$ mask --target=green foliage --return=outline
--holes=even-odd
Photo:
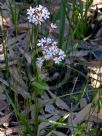
[[[61,0],[60,14],[60,25],[59,38],[59,47],[62,47],[63,46],[64,38],[65,24],[65,9],[66,11],[65,7],[66,9],[65,3],[67,3],[63,0]]]
[[[89,27],[87,21],[87,14],[91,5],[93,1],[94,0],[90,0],[86,1],[86,4],[85,4],[80,0],[79,0],[79,4],[76,4],[76,0],[73,0],[72,3],[72,11],[71,9],[72,14],[71,12],[72,16],[70,17],[72,24],[72,31],[74,31],[74,37],[75,37],[79,40],[84,38],[87,31]]]
[[[19,13],[17,11],[16,4],[15,0],[14,1],[13,5],[11,0],[8,0],[11,13],[12,19],[12,23],[17,26],[19,15]]]
[[[40,93],[38,90],[38,94],[42,94],[43,92],[43,90],[48,90],[49,88],[47,83],[39,77],[39,78],[33,80],[35,81],[32,81],[32,86],[38,89],[39,90],[40,88]]]

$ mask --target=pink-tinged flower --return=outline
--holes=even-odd
[[[41,5],[38,6],[34,7],[36,8],[29,7],[31,8],[27,9],[27,13],[28,17],[27,17],[30,23],[37,25],[39,25],[37,24],[41,25],[41,23],[48,19],[50,14],[50,13],[47,8]]]

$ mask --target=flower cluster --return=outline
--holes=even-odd
[[[41,5],[38,6],[34,7],[36,8],[29,7],[31,8],[27,9],[27,13],[29,22],[35,24],[36,25],[40,24],[41,26],[41,23],[48,19],[50,14],[50,13],[47,8]]]
[[[42,53],[43,54],[41,58],[39,59],[38,57],[36,63],[39,68],[41,68],[43,64],[44,61],[52,61],[56,64],[58,64],[62,61],[63,61],[66,55],[65,55],[64,51],[63,51],[57,47],[57,42],[52,39],[48,37],[49,38],[40,38],[42,39],[38,40],[38,44],[37,45]]]

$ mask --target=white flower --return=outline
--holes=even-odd
[[[27,13],[30,17],[31,16],[34,14],[34,8],[32,8],[31,5],[29,9],[27,9]]]
[[[52,29],[56,29],[57,27],[57,25],[52,23],[51,22],[51,27]]]
[[[64,53],[65,52],[60,49],[59,51],[59,55],[63,55]]]
[[[41,69],[41,68],[43,65],[44,59],[42,58],[37,58],[36,63],[37,67]]]
[[[38,47],[42,47],[47,44],[47,45],[52,43],[52,39],[50,38],[49,38],[43,37],[45,38],[40,38],[42,39],[38,40],[38,44],[37,45]]]
[[[58,52],[58,50],[57,46],[52,46],[49,48],[49,52],[50,51],[52,55],[56,55]]]
[[[47,44],[51,44],[52,43],[52,39],[48,37],[47,39],[46,37],[46,40]]]
[[[44,55],[44,59],[47,60],[51,60],[51,56],[49,54],[45,54],[47,55]]]
[[[39,47],[43,47],[43,43],[42,42],[38,42],[40,43],[37,43],[38,48]]]
[[[44,7],[42,10],[42,16],[45,20],[49,18],[50,12],[48,12],[48,9]]]
[[[60,57],[56,57],[52,60],[54,60],[55,64],[59,64],[62,60],[61,61]]]
[[[58,43],[49,37],[48,38],[44,37],[45,38],[40,38],[42,39],[38,40],[38,44],[36,44],[40,47],[41,45],[42,47],[48,45],[46,46],[52,45],[56,46],[57,44]]]
[[[57,44],[56,40],[55,42],[54,40],[53,45],[56,46]]]
[[[31,24],[32,22],[32,16],[28,16],[27,19],[28,19]]]
[[[42,39],[38,40],[38,44],[37,44],[39,48],[42,53],[43,61],[54,61],[55,64],[59,64],[60,62],[64,60],[66,55],[65,55],[64,51],[63,51],[57,47],[57,42],[53,40],[55,39],[51,39],[49,36],[48,38],[44,37],[45,38],[40,38]],[[39,63],[40,66],[42,63]]]
[[[27,17],[30,23],[32,23],[36,25],[40,24],[41,26],[41,23],[48,19],[50,14],[50,13],[47,8],[41,5],[38,6],[34,8],[30,7],[31,8],[27,9],[27,13],[28,17]]]
[[[46,44],[46,38],[40,38],[42,39],[38,40],[37,46],[39,47],[43,47],[44,45],[45,42]]]

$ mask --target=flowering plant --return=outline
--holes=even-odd
[[[38,105],[38,96],[42,94],[42,90],[48,90],[48,86],[45,81],[42,77],[41,71],[43,66],[44,66],[44,63],[51,62],[53,62],[55,64],[59,64],[64,60],[66,55],[65,55],[64,51],[63,51],[57,47],[57,42],[53,39],[50,37],[46,37],[39,39],[38,38],[38,30],[39,25],[40,25],[45,21],[50,18],[50,13],[47,8],[41,5],[37,6],[35,8],[31,7],[28,9],[27,10],[28,19],[29,23],[30,23],[35,27],[32,27],[32,32],[36,32],[34,33],[32,33],[32,37],[34,37],[34,44],[35,48],[34,52],[32,52],[32,62],[36,65],[31,65],[35,67],[36,67],[34,71],[35,73],[35,77],[32,79],[34,79],[31,84],[34,90],[35,102],[35,107],[36,111],[35,116],[35,135],[37,135],[38,131],[38,112],[39,114]],[[57,25],[52,23],[50,25],[51,29],[56,29],[57,27]],[[33,54],[37,54],[35,55],[33,55]],[[34,56],[34,61],[33,59]]]
[[[42,56],[38,57],[36,60],[36,64],[39,69],[41,69],[41,66],[42,68],[44,62],[51,61],[55,63],[56,64],[58,64],[63,61],[66,55],[64,53],[64,51],[63,51],[57,47],[57,42],[53,39],[49,37],[46,38],[46,37],[39,39],[37,45],[38,48],[42,54]],[[34,25],[41,25],[41,22],[42,24],[45,20],[49,19],[50,12],[49,12],[47,8],[41,5],[38,6],[34,8],[30,7],[31,8],[27,9],[27,13],[29,22],[33,24]],[[52,29],[56,29],[57,27],[57,25],[52,23],[51,22],[51,27]]]

